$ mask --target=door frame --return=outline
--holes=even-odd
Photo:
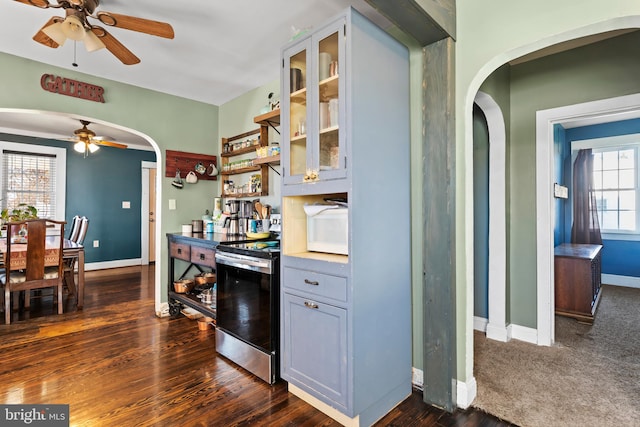
[[[536,205],[537,227],[536,235],[537,307],[537,345],[552,346],[555,337],[554,262],[554,229],[555,207],[553,193],[554,169],[554,136],[553,128],[555,124],[566,125],[578,121],[583,125],[618,121],[638,116],[640,112],[640,93],[537,111],[536,117]]]
[[[149,198],[150,188],[149,181],[150,169],[157,169],[157,162],[141,161],[142,174],[141,181],[142,192],[141,209],[141,265],[149,265],[149,229],[148,225],[149,215],[151,208],[149,205]],[[158,259],[157,248],[157,243],[156,246],[156,259]],[[156,205],[157,203],[157,191],[156,193]],[[157,211],[157,207],[153,208]],[[156,175],[156,182],[157,180],[157,173]]]

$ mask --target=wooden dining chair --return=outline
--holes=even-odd
[[[76,286],[74,277],[77,260],[78,260],[77,257],[66,258],[64,263],[63,282],[64,287],[69,293],[72,296],[76,294]],[[78,217],[77,224],[77,233],[71,233],[69,239],[70,240],[82,245],[86,236],[89,224],[89,219],[85,216]]]
[[[26,291],[26,302],[30,295],[30,291],[35,289],[54,288],[57,292],[57,299],[58,313],[62,315],[63,309],[62,289],[63,285],[63,243],[65,222],[45,219],[34,219],[7,223],[6,250],[3,257],[4,265],[4,271],[0,276],[0,285],[5,289],[3,294],[5,315],[5,323],[10,325],[11,313],[11,296],[13,292]],[[53,245],[47,246],[47,227],[57,227],[60,231],[59,236],[52,236]]]

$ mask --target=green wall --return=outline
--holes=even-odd
[[[640,92],[640,59],[637,54],[640,41],[640,33],[631,33],[591,45],[511,67],[511,150],[509,160],[511,165],[510,184],[511,233],[509,254],[511,269],[510,278],[512,323],[533,328],[536,326],[536,291],[536,214],[530,207],[535,206],[535,165],[530,159],[535,158],[535,112],[540,110]]]
[[[220,134],[220,138],[224,137],[228,138],[237,135],[259,128],[259,126],[254,121],[254,117],[260,114],[261,109],[267,105],[269,93],[274,93],[274,99],[279,99],[280,90],[279,69],[274,69],[274,80],[258,88],[252,90],[220,106],[219,112]],[[261,197],[262,203],[270,204],[274,208],[274,212],[280,212],[280,187],[281,183],[280,176],[273,170],[269,168],[269,197]],[[280,141],[280,137],[274,129],[270,129],[269,134],[269,142]],[[274,169],[279,172],[281,166],[274,166]],[[280,130],[278,126],[276,129]]]
[[[164,154],[166,149],[209,154],[218,154],[218,107],[107,80],[17,57],[0,53],[0,115],[3,109],[25,109],[69,113],[130,128],[142,133],[151,138],[159,151],[157,166],[159,175],[164,176]],[[207,181],[178,190],[170,185],[171,178],[162,178],[157,195],[161,205],[160,216],[160,233],[157,244],[161,251],[159,258],[159,270],[155,280],[160,280],[161,292],[157,297],[166,302],[167,270],[163,261],[167,256],[166,233],[180,230],[180,225],[200,216],[205,209],[213,209],[213,196],[217,194],[217,182]],[[105,90],[105,104],[45,92],[40,86],[40,78],[45,72],[102,86]],[[168,199],[176,199],[177,210],[168,210]],[[132,175],[130,181],[138,183]]]
[[[508,0],[480,0],[456,2],[457,23],[456,54],[456,166],[456,287],[458,320],[457,329],[458,379],[464,383],[473,379],[473,313],[472,282],[472,234],[473,220],[471,206],[473,197],[471,172],[467,166],[472,155],[472,106],[474,97],[483,81],[494,71],[511,60],[545,47],[583,36],[615,29],[640,27],[640,3],[634,0],[613,0],[606,2],[598,0],[568,0],[561,2],[546,0],[534,2],[516,2]],[[522,239],[531,239],[536,217],[523,211],[525,200],[533,200],[520,193],[515,210],[508,213],[511,223],[509,231],[511,243],[523,244]],[[510,145],[517,153],[509,153],[509,159],[520,159],[510,166],[510,176],[521,173],[518,169],[525,161],[532,162],[531,151],[519,141]],[[510,297],[513,306],[530,305],[531,291],[519,291]],[[530,257],[535,260],[535,243],[525,242],[526,248],[516,254],[521,257]],[[523,277],[529,270],[519,271],[527,261],[518,261],[517,266],[511,265],[510,277]],[[521,185],[520,192],[536,188],[533,182],[526,183],[523,176],[509,185]],[[527,307],[526,311],[517,317],[519,321],[531,322],[535,308]],[[533,221],[533,225],[525,225],[518,214],[524,214],[526,220]],[[525,129],[511,129],[510,136],[519,135]],[[512,114],[518,114],[520,108],[512,108]],[[535,204],[529,204],[526,209],[533,211]],[[533,176],[526,170],[522,173],[528,178]],[[511,263],[515,254],[510,247]],[[512,196],[516,191],[513,187],[509,191]],[[536,278],[528,278],[530,284]],[[604,82],[597,81],[596,86]],[[510,123],[515,123],[513,116]]]

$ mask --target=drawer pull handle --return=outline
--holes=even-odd
[[[306,307],[314,309],[318,309],[318,305],[315,303],[307,301],[304,302],[304,303]]]
[[[319,285],[319,282],[315,281],[312,281],[308,279],[305,279],[304,282],[305,284],[317,286]]]
[[[178,254],[182,254],[182,249],[180,248],[178,248],[177,251]]]
[[[205,254],[200,254],[200,260],[205,260]]]

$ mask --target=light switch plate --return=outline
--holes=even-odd
[[[568,197],[568,187],[562,186],[555,182],[554,187],[554,197],[567,199]]]
[[[122,208],[125,209],[130,209],[130,202],[128,201],[123,201],[122,204]]]
[[[176,200],[174,199],[169,199],[169,210],[176,210]]]

